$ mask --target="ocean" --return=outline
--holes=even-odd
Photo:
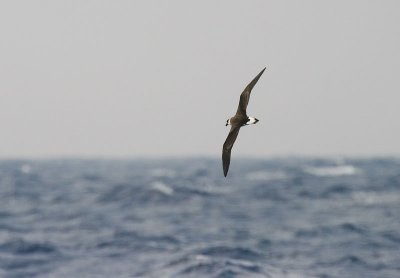
[[[375,158],[301,158],[254,159],[235,157],[232,161],[228,177],[224,179],[220,160],[209,158],[108,160],[102,159],[0,160],[0,277],[158,277],[338,277],[365,278],[400,277],[400,159],[387,157]]]

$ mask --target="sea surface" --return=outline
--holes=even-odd
[[[362,159],[340,158],[308,158],[248,159],[234,157],[227,179],[223,177],[221,160],[208,158],[117,160],[0,160],[0,277],[192,277],[338,277],[365,278],[400,277],[400,158],[374,158]]]

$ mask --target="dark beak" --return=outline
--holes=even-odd
[[[256,117],[255,119],[255,123],[257,123],[259,121]]]
[[[228,126],[228,123],[226,123],[226,126]]]

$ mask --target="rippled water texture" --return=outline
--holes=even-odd
[[[227,179],[223,178],[221,162],[213,159],[135,160],[55,160],[33,161],[0,161],[0,277],[353,277],[400,277],[400,160],[392,158],[378,159],[294,159],[260,160],[235,158]]]

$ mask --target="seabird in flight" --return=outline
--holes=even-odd
[[[231,125],[231,128],[226,140],[223,145],[222,156],[224,176],[226,177],[227,175],[230,163],[231,151],[234,143],[238,135],[239,131],[241,127],[246,125],[255,124],[259,121],[257,118],[247,116],[246,109],[247,108],[251,92],[253,88],[265,70],[265,67],[246,87],[240,96],[240,100],[238,108],[236,114],[232,117],[226,121],[226,126]]]

